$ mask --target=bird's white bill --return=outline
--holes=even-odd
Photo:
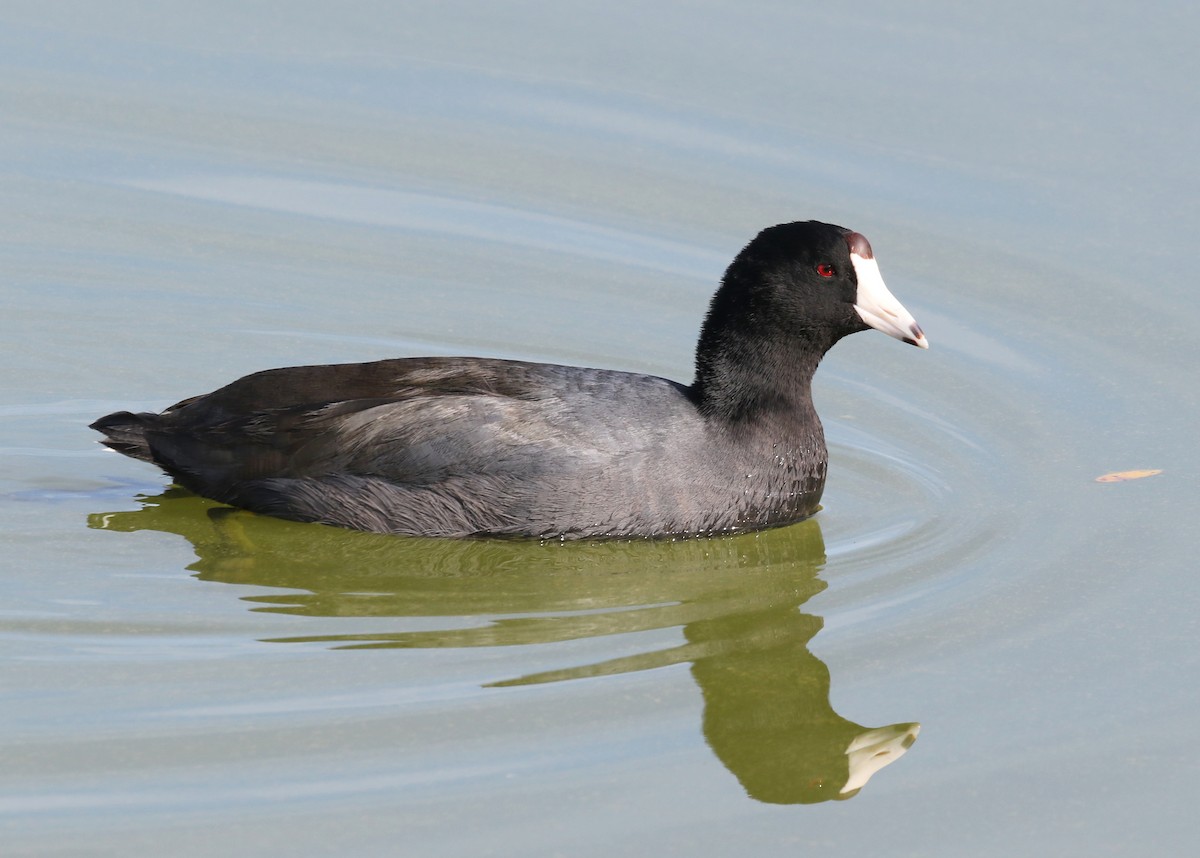
[[[855,270],[858,284],[856,296],[855,309],[862,320],[868,325],[889,335],[922,348],[928,348],[928,341],[914,318],[891,293],[883,281],[877,262],[873,259],[864,258],[852,252],[850,257]]]

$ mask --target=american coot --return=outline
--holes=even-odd
[[[887,290],[864,235],[812,220],[763,229],[731,262],[701,328],[691,386],[635,373],[483,358],[439,357],[275,369],[252,374],[209,394],[183,400],[161,414],[117,412],[92,423],[110,449],[159,465],[181,485],[207,498],[269,515],[371,531],[427,536],[640,537],[699,535],[758,529],[796,522],[816,512],[826,477],[827,450],[811,395],[811,378],[822,356],[841,337],[871,327],[924,349],[928,344],[917,322]]]

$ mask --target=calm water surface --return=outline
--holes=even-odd
[[[1134,855],[1194,853],[1197,767],[1187,747],[1200,702],[1194,524],[1198,417],[1195,275],[1198,12],[1184,3],[1088,14],[1054,2],[992,11],[947,3],[809,10],[771,4],[459,4],[182,10],[147,4],[16,4],[0,10],[0,260],[6,381],[0,404],[0,494],[4,598],[0,608],[0,831],[6,855],[246,854],[513,855]],[[825,508],[813,521],[757,535],[685,542],[561,544],[394,539],[252,517],[174,490],[151,468],[101,451],[85,424],[114,408],[158,408],[262,367],[423,354],[477,354],[633,369],[688,381],[697,326],[725,263],[763,225],[814,216],[867,233],[891,287],[927,330],[929,353],[868,333],[841,343],[818,373],[817,397],[832,449]],[[1163,472],[1134,482],[1095,483],[1096,476],[1140,467]]]

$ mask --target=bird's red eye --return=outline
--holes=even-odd
[[[833,266],[827,263],[821,263],[816,266],[816,270],[819,275],[823,277],[831,277],[835,274]]]

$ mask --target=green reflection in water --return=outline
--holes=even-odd
[[[903,754],[914,742],[920,725],[905,722],[871,730],[841,717],[829,706],[830,674],[807,646],[824,622],[798,608],[827,585],[817,575],[825,561],[823,538],[816,519],[775,531],[716,539],[558,544],[523,540],[450,541],[381,536],[277,520],[218,506],[173,488],[136,511],[90,515],[91,527],[119,531],[152,530],[181,534],[192,543],[199,558],[190,568],[203,580],[286,589],[293,592],[247,597],[260,610],[315,617],[484,619],[486,625],[465,628],[291,637],[272,642],[321,642],[345,649],[490,647],[535,644],[671,628],[682,628],[685,643],[595,663],[496,681],[495,686],[525,685],[638,671],[687,662],[704,698],[703,731],[709,746],[753,798],[770,803],[810,803],[855,795],[874,773]]]

